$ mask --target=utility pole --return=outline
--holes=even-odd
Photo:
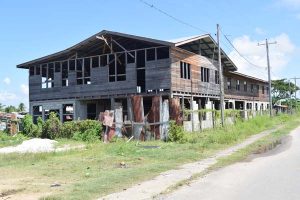
[[[221,63],[221,56],[220,39],[220,28],[218,23],[217,25],[217,35],[218,51],[218,57],[219,73],[219,77],[220,93],[220,102],[221,118],[221,122],[222,128],[224,125],[224,95],[223,78],[223,71]]]
[[[271,83],[271,71],[270,67],[269,52],[269,46],[270,44],[274,44],[278,43],[276,42],[269,43],[267,38],[265,41],[265,44],[259,44],[258,42],[258,46],[264,45],[266,46],[267,60],[268,70],[268,74],[269,90],[269,113],[271,118],[272,116],[272,103],[271,88],[272,84]]]
[[[294,77],[296,78],[292,78],[290,79],[294,79],[295,89],[295,108],[297,111],[297,80],[300,79],[300,78],[298,78]]]

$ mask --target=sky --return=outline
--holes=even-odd
[[[264,43],[266,38],[271,42],[277,43],[270,45],[270,59],[272,79],[300,77],[300,0],[245,0],[241,1],[231,0],[145,0],[143,0],[185,23],[181,23],[137,0],[47,0],[28,0],[24,1],[14,0],[0,0],[0,103],[7,105],[17,105],[22,101],[28,106],[28,71],[23,69],[17,69],[15,65],[31,60],[65,49],[81,41],[102,30],[109,30],[165,40],[210,33],[214,38],[216,33],[216,23],[220,24],[222,34],[226,36],[236,48],[250,63],[240,56],[222,35],[221,40],[221,46],[235,63],[240,72],[266,79],[267,75],[266,66],[267,66],[265,46],[258,46],[257,43]]]

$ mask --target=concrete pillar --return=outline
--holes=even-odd
[[[114,110],[115,108],[115,98],[110,98],[111,104],[111,110]]]
[[[60,120],[62,124],[63,122],[63,104],[61,104],[60,107],[59,111],[60,113]]]
[[[192,104],[193,114],[191,119],[193,123],[192,122],[193,127],[193,131],[198,131],[200,130],[199,121],[199,113],[197,111],[199,110],[199,106],[196,101],[192,101]]]
[[[42,108],[42,118],[44,122],[45,120],[45,110],[43,106]]]
[[[161,123],[164,123],[160,126],[162,127],[161,129],[160,136],[161,140],[165,140],[164,141],[167,139],[167,135],[169,127],[169,124],[164,122],[168,122],[169,120],[169,102],[168,100],[164,100],[162,104],[162,108]]]

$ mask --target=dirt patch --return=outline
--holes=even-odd
[[[292,140],[292,136],[289,135],[282,138],[273,140],[272,142],[264,145],[259,146],[258,150],[257,148],[250,156],[249,154],[248,158],[244,161],[249,162],[256,158],[263,157],[272,156],[280,153],[290,148]]]
[[[15,194],[21,192],[25,190],[25,188],[21,188],[19,189],[13,189],[5,190],[0,192],[0,198],[7,197],[7,196]]]

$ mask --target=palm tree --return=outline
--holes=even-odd
[[[20,103],[18,107],[18,111],[21,112],[25,111],[25,107],[26,108],[24,103]]]

